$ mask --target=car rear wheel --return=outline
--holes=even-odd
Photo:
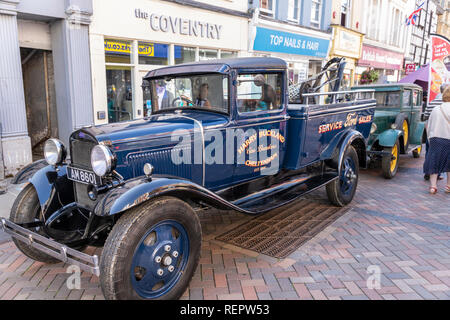
[[[399,142],[398,140],[392,148],[384,148],[384,152],[389,153],[388,155],[384,155],[382,159],[382,168],[383,174],[386,179],[392,179],[396,174],[398,170],[400,149]]]
[[[357,153],[353,146],[349,146],[345,152],[342,162],[341,166],[341,170],[339,178],[329,183],[326,187],[327,195],[330,202],[339,207],[343,207],[349,204],[353,199],[357,188],[359,177],[359,161]]]
[[[419,158],[421,157],[422,147],[423,146],[418,147],[417,149],[413,150],[413,157],[415,158]]]
[[[100,262],[100,282],[105,298],[111,300],[147,300],[178,299],[186,290],[198,264],[201,247],[201,225],[198,217],[189,205],[182,201],[175,198],[165,197],[133,209],[123,215],[118,221],[109,235],[104,247]]]
[[[17,224],[36,222],[40,221],[40,216],[41,208],[37,193],[33,185],[30,183],[24,187],[24,189],[20,192],[15,201],[11,210],[10,217],[10,221]],[[56,263],[60,261],[42,252],[19,240],[13,238],[13,242],[20,251],[28,257],[36,261],[43,262],[49,264]],[[36,226],[33,231],[39,234],[46,236],[42,228]]]

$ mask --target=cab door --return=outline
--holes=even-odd
[[[252,72],[240,71],[237,76],[236,83],[235,115],[235,124],[227,134],[227,146],[233,145],[234,151],[235,168],[233,178],[235,184],[268,176],[276,175],[281,169],[284,160],[287,144],[286,140],[287,134],[287,98],[284,93],[286,92],[286,76],[285,71],[273,72]]]

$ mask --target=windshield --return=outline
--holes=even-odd
[[[228,102],[229,98],[228,81],[228,77],[224,75],[210,74],[202,75],[184,76],[150,80],[151,102],[153,112],[168,110],[188,108],[194,108],[225,113],[228,113]]]
[[[375,92],[375,97],[377,101],[377,106],[380,107],[387,107],[400,108],[400,92]]]

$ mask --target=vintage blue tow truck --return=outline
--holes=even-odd
[[[48,263],[63,261],[100,276],[101,286],[106,299],[177,299],[187,288],[199,261],[202,233],[196,209],[207,207],[232,210],[251,215],[258,215],[287,204],[324,185],[330,201],[338,207],[351,203],[357,189],[360,166],[365,166],[367,141],[371,131],[376,100],[366,91],[338,91],[345,61],[338,59],[331,60],[319,75],[301,84],[289,86],[286,62],[273,58],[238,58],[172,66],[151,71],[144,80],[144,87],[151,95],[152,114],[148,117],[132,121],[84,128],[71,134],[68,149],[59,139],[49,139],[44,147],[45,159],[31,164],[16,175],[14,183],[26,185],[15,201],[9,220],[2,219],[0,226],[11,235],[18,249],[32,259]],[[104,247],[100,258],[82,252],[86,246]]]

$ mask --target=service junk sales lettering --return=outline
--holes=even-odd
[[[150,14],[140,9],[135,9],[135,16],[139,19],[149,20],[151,28],[155,31],[170,32],[177,34],[214,39],[221,40],[222,30],[222,25],[182,18],[158,14],[154,13]]]

